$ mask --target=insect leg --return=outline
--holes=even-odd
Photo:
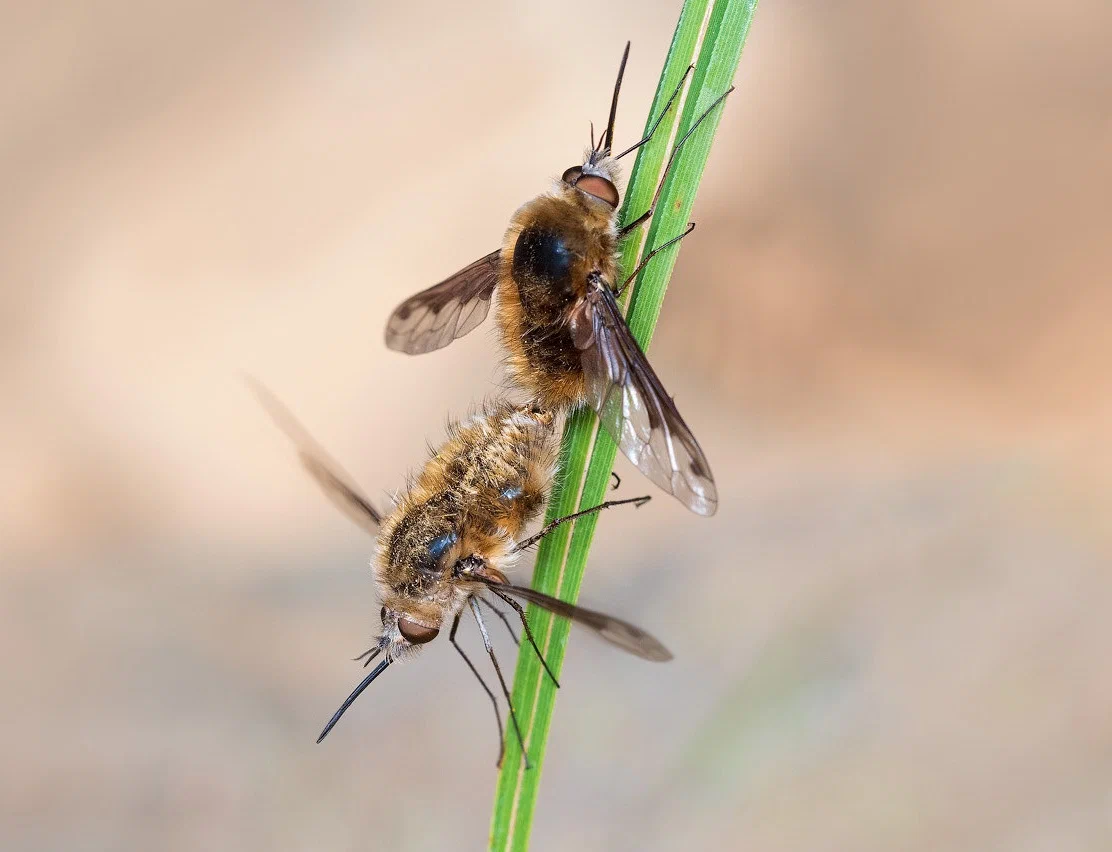
[[[652,207],[651,207],[634,220],[619,229],[618,234],[619,239],[627,235],[636,229],[650,218],[654,212]]]
[[[532,769],[526,750],[509,689],[504,679],[479,608],[474,597],[470,597],[468,602],[483,639],[484,644],[495,670],[508,706],[513,727],[521,748],[522,755],[526,769]]]
[[[499,609],[488,600],[481,597],[479,599],[480,604],[487,606],[505,625],[510,633],[516,644],[520,645],[520,641],[518,636],[511,625],[505,612]]]
[[[454,618],[449,636],[450,641],[475,676],[490,699],[494,708],[498,730],[499,753],[495,767],[501,767],[504,754],[504,731],[496,698],[462,648],[457,642],[456,635],[459,626],[462,610]]]
[[[627,278],[623,284],[615,291],[615,295],[620,297],[627,287],[640,273],[654,256],[672,245],[677,243],[689,234],[695,229],[695,223],[689,223],[688,227],[679,235],[672,238],[651,250],[644,258]]]
[[[621,478],[616,472],[612,471],[611,474],[613,481],[612,489],[617,490],[621,485]]]
[[[633,503],[638,507],[648,502],[652,498],[647,495],[640,497],[609,501],[587,509],[576,512],[549,522],[542,530],[515,545],[510,553],[517,553],[529,548],[541,540],[559,526],[583,516],[599,512],[612,507]]]
[[[674,103],[690,74],[694,70],[694,65],[689,65],[671,96],[663,109],[647,133],[642,139],[613,158],[616,160],[636,150],[649,142]]]
[[[528,639],[548,675],[554,684],[558,689],[560,685],[537,644],[528,623],[524,609],[517,601],[501,593],[496,589],[492,588],[491,591],[499,598],[513,607],[519,616]]]
[[[709,115],[735,88],[731,86],[728,90],[717,98],[693,123],[683,137],[679,139],[673,147],[648,210],[627,225],[618,230],[618,237],[623,237],[650,218],[654,211],[669,173],[681,148]]]

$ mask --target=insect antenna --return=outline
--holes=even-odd
[[[683,88],[688,77],[694,69],[694,65],[689,65],[665,106],[643,138],[613,158],[617,160],[636,150],[649,142],[672,106]]]
[[[324,739],[350,706],[369,685],[391,664],[392,660],[388,658],[381,661],[364,679],[353,691],[332,717],[316,740],[318,744]]]
[[[704,121],[725,99],[735,89],[732,85],[728,90],[714,100],[710,105],[693,123],[684,135],[675,144],[663,171],[652,201],[648,209],[634,220],[620,229],[618,233],[621,238],[649,219],[652,215],[658,202],[667,178],[682,147]]]
[[[499,753],[496,763],[496,767],[500,768],[504,757],[504,731],[499,709],[495,696],[483,679],[477,669],[457,642],[456,635],[459,626],[462,610],[455,615],[449,636],[449,640],[463,659],[490,699],[494,709],[498,730]]]
[[[613,142],[616,113],[620,90],[629,53],[631,43],[627,41],[614,88],[608,121],[606,130],[600,138],[598,148],[595,149],[595,153],[605,156],[609,155]],[[597,162],[594,157],[591,162]]]
[[[351,658],[355,661],[365,660],[362,666],[367,667],[382,649],[378,646],[370,648],[355,658]]]
[[[470,597],[468,602],[483,639],[484,645],[493,665],[509,709],[512,724],[521,749],[522,756],[526,770],[532,768],[526,749],[509,690],[500,668],[478,605],[474,597]]]
[[[510,554],[519,553],[533,546],[558,527],[563,524],[584,516],[602,511],[609,508],[627,504],[634,504],[637,508],[651,500],[651,496],[645,495],[639,497],[608,501],[593,507],[573,513],[551,521],[537,533],[518,543],[511,549]]]

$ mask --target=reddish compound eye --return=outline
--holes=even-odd
[[[581,166],[574,166],[567,169],[562,176],[562,180],[566,183],[574,185],[579,178],[582,172]]]
[[[439,632],[439,628],[432,628],[424,626],[400,617],[397,622],[399,630],[404,638],[412,644],[418,645],[427,643],[435,639]]]
[[[574,184],[576,188],[602,201],[615,209],[619,202],[619,194],[613,183],[607,179],[596,175],[582,175]]]

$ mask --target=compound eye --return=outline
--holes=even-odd
[[[387,611],[384,605],[380,611],[380,620],[384,625],[386,621],[386,615]]]
[[[562,176],[562,180],[570,185],[574,185],[582,173],[582,166],[574,166],[567,169]]]
[[[613,208],[617,208],[619,201],[619,194],[613,183],[607,179],[596,175],[583,175],[574,184],[576,188],[602,201]]]
[[[439,628],[432,628],[421,625],[411,621],[403,617],[399,617],[397,624],[400,632],[405,639],[412,644],[418,645],[427,643],[435,639],[439,632]]]

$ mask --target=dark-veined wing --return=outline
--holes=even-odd
[[[247,381],[265,409],[278,426],[297,447],[302,464],[318,484],[328,499],[354,522],[372,535],[376,535],[382,521],[382,516],[352,482],[351,478],[320,446],[301,425],[287,408],[261,383],[248,376]]]
[[[407,299],[392,314],[387,324],[385,339],[389,348],[411,354],[423,354],[443,347],[477,327],[486,318],[497,279],[500,252],[496,251],[481,258],[445,280]]]
[[[717,492],[708,463],[700,447],[629,330],[613,292],[604,284],[591,286],[586,296],[573,310],[570,320],[571,336],[582,353],[581,359],[587,383],[588,400],[597,412],[601,423],[614,439],[625,456],[645,475],[696,513],[705,516],[713,515],[717,507]]]
[[[630,653],[647,660],[661,662],[671,660],[674,656],[655,637],[638,627],[618,618],[566,602],[529,588],[484,580],[492,589],[504,594],[512,595],[537,605],[556,615],[567,618],[575,623],[589,628],[610,643]]]

